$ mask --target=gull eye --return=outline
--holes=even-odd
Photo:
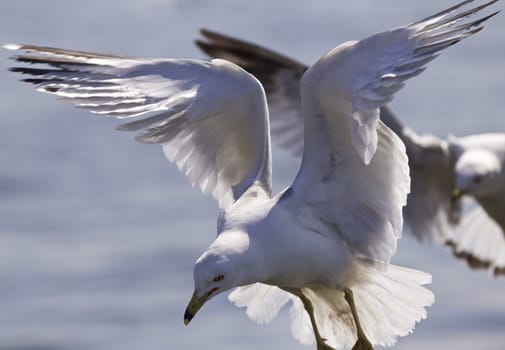
[[[214,276],[213,282],[219,282],[223,280],[224,278],[224,276],[223,275],[219,275],[215,277]]]
[[[473,179],[474,183],[476,183],[476,184],[481,182],[482,181],[482,177],[479,175],[475,176]]]

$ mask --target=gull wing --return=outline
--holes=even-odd
[[[267,48],[207,29],[201,29],[200,32],[205,39],[196,39],[195,44],[210,57],[221,58],[234,62],[258,78],[266,89],[268,102],[271,112],[271,126],[274,137],[274,142],[283,148],[287,149],[295,155],[301,156],[303,152],[303,118],[301,112],[300,80],[303,74],[309,67],[295,60]],[[407,153],[409,156],[409,147],[410,137],[404,133],[405,128],[388,106],[381,106],[380,111],[380,119],[399,136],[407,145]]]
[[[455,184],[454,170],[455,156],[449,151],[447,142],[433,135],[419,135],[403,125],[389,109],[381,109],[381,120],[393,130],[404,142],[409,162],[411,181],[411,187],[404,213],[405,222],[415,236],[421,241],[444,243],[451,235],[454,226],[459,223],[461,216],[461,200],[451,200],[451,194]]]
[[[394,94],[402,88],[406,80],[420,74],[425,68],[426,64],[435,58],[440,51],[481,30],[481,24],[494,14],[472,21],[466,19],[491,3],[462,12],[460,8],[470,3],[467,1],[421,21],[377,34],[360,41],[347,42],[335,48],[323,57],[304,74],[301,84],[302,107],[305,129],[305,144],[302,164],[294,183],[281,199],[307,228],[335,237],[359,256],[381,261],[389,261],[396,248],[396,241],[401,235],[403,222],[402,211],[410,185],[405,147],[399,138],[379,120],[379,108],[393,99]],[[455,25],[465,19],[465,24]]]
[[[399,136],[405,145],[410,167],[411,189],[404,212],[405,223],[420,241],[435,241],[444,243],[455,224],[459,222],[461,208],[460,203],[451,201],[450,195],[454,185],[453,167],[454,159],[448,155],[446,142],[432,135],[418,135],[404,125],[387,106],[381,106],[380,111],[380,119]],[[202,28],[201,33],[206,40],[196,40],[197,46],[209,56],[227,59],[239,65],[257,77],[265,88],[270,108],[273,138],[275,143],[287,149],[295,155],[301,156],[303,151],[303,119],[301,113],[301,99],[299,86],[302,75],[309,67],[272,50],[239,39]]]
[[[200,49],[210,57],[226,59],[240,66],[258,78],[266,90],[268,103],[271,111],[271,129],[274,136],[274,142],[297,156],[301,156],[303,152],[303,118],[301,112],[300,80],[305,72],[309,67],[293,59],[261,46],[206,29],[201,29],[200,32],[206,40],[198,39],[194,42]],[[380,118],[395,132],[403,127],[396,118],[392,118],[393,113],[386,105],[380,108]],[[401,134],[397,133],[401,138]]]
[[[160,144],[167,158],[175,163],[189,179],[194,187],[198,185],[204,193],[212,193],[223,209],[229,206],[255,181],[271,193],[271,171],[269,121],[264,90],[256,78],[230,62],[218,59],[210,61],[182,59],[153,59],[131,58],[30,45],[11,45],[3,46],[12,50],[22,50],[27,53],[13,57],[16,62],[30,64],[9,69],[27,76],[23,81],[37,85],[39,91],[49,93],[74,103],[77,107],[100,115],[119,118],[141,117],[119,126],[119,130],[138,131],[136,138],[140,142]]]
[[[303,151],[303,120],[301,113],[300,81],[303,74],[309,68],[305,64],[263,47],[206,29],[201,29],[201,33],[205,40],[199,38],[194,43],[205,53],[211,57],[222,58],[235,63],[249,72],[259,79],[266,90],[267,98],[271,113],[271,128],[274,142],[294,155],[301,156]]]
[[[503,229],[495,220],[489,216],[486,212],[475,200],[471,199],[472,207],[469,212],[463,217],[462,222],[452,239],[446,243],[451,248],[454,255],[458,258],[466,260],[469,266],[473,268],[491,268],[495,276],[501,275],[505,275],[505,237]]]

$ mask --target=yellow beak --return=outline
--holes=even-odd
[[[198,311],[205,303],[208,300],[210,293],[205,294],[201,297],[198,297],[196,291],[193,294],[191,299],[185,311],[184,318],[184,324],[188,326],[189,323],[196,314]]]
[[[455,202],[456,201],[460,199],[463,195],[463,192],[458,188],[454,188],[452,192],[451,199],[451,201]]]

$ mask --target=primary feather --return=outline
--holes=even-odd
[[[136,139],[142,142],[160,144],[167,158],[175,163],[190,180],[193,186],[199,186],[203,192],[212,193],[223,208],[228,207],[254,182],[260,183],[267,191],[271,191],[271,171],[269,121],[263,88],[255,78],[230,62],[218,59],[211,61],[184,59],[153,59],[131,58],[29,45],[10,45],[5,48],[27,51],[31,54],[15,56],[15,61],[47,66],[51,68],[14,67],[10,70],[32,77],[23,80],[37,85],[40,91],[56,95],[75,104],[79,108],[101,115],[120,118],[144,117],[118,126],[119,130],[138,131]]]

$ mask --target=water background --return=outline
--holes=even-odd
[[[286,309],[268,326],[256,325],[221,295],[205,306],[188,328],[182,325],[183,312],[193,290],[192,267],[195,260],[215,236],[216,203],[190,187],[187,180],[163,156],[159,146],[136,144],[130,134],[113,131],[117,121],[85,113],[16,81],[19,77],[7,71],[9,52],[1,50],[0,63],[0,350],[91,349],[95,350],[222,349],[308,349],[291,339]],[[263,44],[309,64],[337,44],[417,20],[452,5],[454,1],[380,0],[318,1],[150,0],[110,1],[4,0],[0,2],[0,42],[28,43],[142,57],[203,57],[192,43],[201,26]],[[489,131],[505,131],[503,101],[505,90],[505,18],[503,13],[492,19],[484,31],[448,50],[398,94],[391,106],[412,129],[444,136],[450,133],[458,135]],[[400,340],[395,349],[472,349],[501,350],[505,348],[505,279],[496,280],[484,272],[472,272],[440,247],[419,244],[407,235],[401,241],[394,262],[432,272],[436,303],[429,311],[429,318],[418,326],[414,334]],[[274,180],[277,191],[290,183],[298,164],[284,153],[274,150]],[[493,7],[503,9],[503,1]]]

